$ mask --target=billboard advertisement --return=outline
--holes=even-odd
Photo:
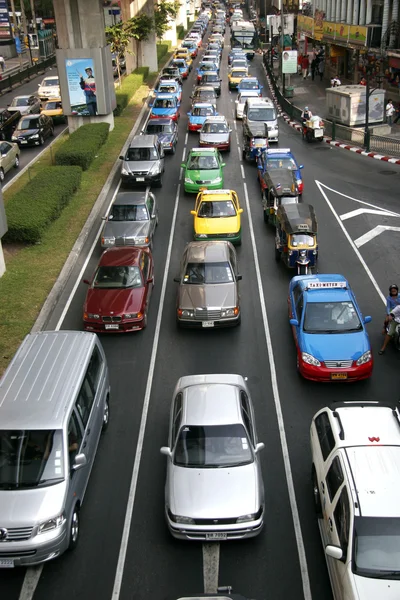
[[[14,37],[11,32],[11,28],[9,18],[9,13],[8,4],[7,0],[0,0],[0,40],[10,40]]]
[[[297,73],[297,61],[298,53],[296,49],[296,51],[290,50],[284,50],[282,57],[282,72],[286,74]]]
[[[71,110],[71,115],[78,116],[94,116],[98,114],[97,109],[97,97],[94,66],[94,62],[92,58],[67,58],[65,62],[69,99]]]

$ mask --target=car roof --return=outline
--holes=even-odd
[[[218,76],[218,72],[216,71],[208,71],[208,72],[203,75],[203,76],[207,77],[209,75],[214,75]]]
[[[28,98],[32,96],[34,96],[34,94],[21,94],[23,95],[18,95],[13,98],[14,99],[24,98]]]
[[[188,262],[219,262],[229,260],[229,249],[230,243],[226,241],[212,240],[207,241],[190,242],[187,247],[187,258]]]
[[[264,106],[272,107],[274,106],[271,100],[267,98],[258,98],[254,97],[254,98],[251,97],[247,99],[248,104],[252,106],[258,106],[266,107]]]
[[[190,154],[200,155],[205,154],[217,154],[218,150],[215,148],[210,147],[208,148],[193,148],[190,150]]]
[[[254,82],[260,83],[257,77],[247,77],[242,79],[243,82],[249,82],[247,81]]]
[[[99,261],[99,266],[128,266],[126,265],[138,266],[140,254],[143,249],[139,247],[119,247],[117,248],[110,248],[104,251]]]
[[[160,92],[162,93],[158,93],[157,96],[158,99],[176,99],[176,97],[174,94],[165,92]]]
[[[131,141],[129,146],[130,148],[139,147],[151,147],[155,145],[156,142],[157,144],[158,139],[156,135],[142,134],[141,135],[137,135],[133,137]]]
[[[226,123],[227,121],[228,120],[224,116],[218,115],[220,116],[209,116],[206,118],[206,122],[219,122]]]
[[[53,76],[48,76],[43,78],[42,82],[49,80],[55,79],[59,80],[59,79],[58,75],[51,75]]]
[[[155,124],[162,125],[173,124],[175,123],[173,119],[169,117],[161,117],[157,118],[153,118],[148,121],[146,126],[147,128],[147,125]]]
[[[193,425],[220,425],[227,424],[242,423],[238,389],[235,385],[219,384],[199,384],[185,388],[183,395],[182,410],[182,424]]]
[[[215,94],[215,90],[213,86],[209,86],[205,85],[206,86],[196,86],[194,93],[200,90],[203,91],[208,91]]]
[[[212,103],[200,102],[196,102],[195,104],[194,102],[193,108],[213,108],[214,110],[214,106]]]
[[[135,205],[142,204],[146,201],[148,194],[148,190],[143,190],[139,191],[127,191],[119,192],[116,196],[115,201],[114,199],[113,205]]]
[[[299,283],[305,294],[308,302],[332,302],[334,300],[338,302],[353,300],[353,297],[349,283],[343,275],[337,274],[320,274],[316,275],[298,276],[292,278],[293,286],[297,283]]]
[[[221,189],[217,190],[203,190],[201,193],[201,197],[202,201],[216,201],[230,199],[232,198],[231,190],[225,189]]]
[[[173,85],[178,88],[181,86],[179,84],[176,80],[172,79],[165,79],[161,78],[158,83],[159,87],[161,85]]]

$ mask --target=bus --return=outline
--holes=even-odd
[[[254,57],[256,45],[256,31],[253,23],[246,21],[236,21],[231,28],[231,47],[236,48],[241,47],[246,53],[247,56],[251,61]]]

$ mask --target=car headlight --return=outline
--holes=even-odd
[[[171,519],[177,523],[184,524],[195,524],[194,519],[188,517],[176,515],[172,515],[171,513]]]
[[[127,319],[133,319],[138,317],[138,313],[126,313],[128,314],[124,314],[124,318]]]
[[[372,354],[370,350],[369,350],[363,354],[356,362],[356,365],[359,366],[368,362],[372,359]]]
[[[87,313],[85,311],[84,316],[84,320],[93,319],[97,320],[100,319],[100,315],[99,314]]]
[[[39,134],[34,134],[30,136],[30,139],[37,139],[39,138]]]
[[[316,358],[309,354],[304,352],[303,351],[301,355],[303,362],[304,362],[313,366],[317,366],[317,367],[321,366],[321,365],[320,361],[316,359]]]
[[[149,174],[153,174],[151,175],[158,174],[160,171],[160,166],[158,162],[155,162],[152,166],[149,171]]]
[[[191,318],[195,317],[194,316],[194,312],[193,310],[185,309],[178,309],[177,312],[178,317]]]
[[[105,246],[111,246],[115,245],[115,240],[114,236],[112,239],[111,237],[109,238],[102,237],[101,242],[102,245]]]
[[[11,141],[16,141],[19,139],[17,137],[13,135],[11,139],[13,140]]]
[[[212,183],[213,181],[213,185],[214,184],[220,183],[222,181],[222,177],[218,176],[217,178],[213,179]]]
[[[52,530],[56,529],[62,526],[65,522],[65,517],[64,513],[63,513],[58,516],[41,523],[38,528],[38,534],[45,533]]]
[[[129,175],[129,171],[126,168],[122,167],[121,172],[122,175]]]
[[[299,254],[301,257],[305,257],[306,255],[306,250],[302,249],[304,250],[300,250]]]
[[[225,309],[221,311],[221,317],[232,317],[238,315],[239,311],[239,309],[238,307],[235,307],[231,308]]]
[[[135,244],[139,245],[148,243],[149,242],[149,238],[145,236],[140,236],[142,237],[136,237],[135,240]]]
[[[243,515],[237,518],[236,522],[237,524],[242,523],[249,522],[255,520],[257,517],[257,513],[248,513],[250,514]]]
[[[189,177],[185,177],[185,183],[193,183],[193,180]]]

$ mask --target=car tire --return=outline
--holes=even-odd
[[[39,137],[39,145],[42,146],[43,146],[44,142],[44,139],[42,135]]]
[[[105,402],[103,417],[102,432],[103,433],[108,429],[110,416],[109,397],[108,395]]]
[[[175,143],[172,148],[171,153],[173,156],[176,152],[176,143]]]
[[[79,507],[76,503],[71,517],[71,521],[69,527],[69,537],[68,550],[75,550],[79,540],[80,526]]]
[[[231,146],[229,145],[226,150],[226,151],[228,154],[231,150]]]
[[[275,250],[275,260],[276,262],[280,262],[281,256],[280,252],[276,247]]]
[[[160,180],[156,183],[156,187],[161,188],[162,188],[163,183],[162,182],[162,178],[160,178]]]
[[[313,465],[312,470],[312,483],[314,502],[315,511],[317,515],[318,518],[322,518],[322,508],[320,495],[318,487],[317,477],[316,474],[315,468]]]
[[[263,212],[264,222],[267,224],[269,224],[269,215],[267,211],[265,209]]]
[[[144,312],[143,321],[142,330],[147,328],[148,322],[148,314],[147,307]]]
[[[0,139],[1,141],[5,141],[6,140],[6,136],[4,131],[1,131],[0,134]]]
[[[19,155],[16,155],[14,163],[14,168],[19,168],[20,163],[19,159]]]
[[[50,131],[50,137],[54,137],[54,127],[52,127]]]
[[[246,160],[246,154],[247,156],[246,150],[243,149],[242,152],[242,156],[243,160]]]
[[[0,168],[0,182],[3,182],[5,177],[4,169],[2,168]]]

